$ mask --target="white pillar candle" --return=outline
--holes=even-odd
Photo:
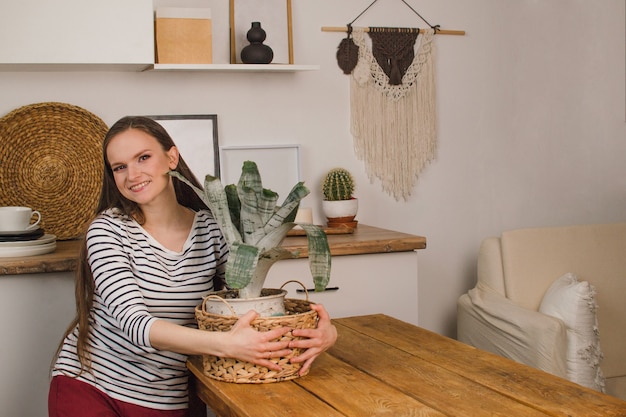
[[[299,208],[297,212],[296,217],[294,221],[296,223],[307,223],[312,224],[313,222],[313,217],[312,208],[305,207],[303,208]]]

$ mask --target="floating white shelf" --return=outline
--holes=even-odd
[[[152,64],[142,63],[121,63],[117,64],[107,63],[0,63],[0,72],[63,72],[82,71],[87,72],[100,71],[104,72],[108,71],[115,72],[140,72],[152,67]]]
[[[8,63],[0,62],[0,72],[4,72],[8,71],[19,72],[23,71],[40,72],[83,71],[110,71],[133,72],[155,71],[158,72],[292,72],[320,70],[319,65],[266,64],[158,64],[136,63],[121,63],[117,64],[103,63]]]
[[[147,69],[147,71],[179,71],[216,72],[289,72],[304,71],[319,70],[320,66],[316,65],[273,64],[154,64]]]

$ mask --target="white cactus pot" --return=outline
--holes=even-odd
[[[328,219],[341,218],[351,218],[349,221],[354,219],[358,211],[358,201],[357,197],[349,200],[328,201],[324,200],[322,202],[322,209],[324,214]]]

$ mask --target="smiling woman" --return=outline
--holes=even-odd
[[[179,154],[177,148],[173,146],[165,152],[159,143],[147,133],[140,130],[130,129],[119,134],[109,141],[107,148],[107,159],[112,170],[115,183],[123,196],[140,205],[149,205],[170,187],[173,187],[168,177],[162,175],[174,169],[178,164]],[[172,188],[169,192],[174,192]]]
[[[49,396],[49,416],[83,416],[85,407],[105,415],[104,409],[123,409],[128,416],[145,415],[148,407],[152,416],[179,417],[187,415],[188,401],[186,359],[189,354],[228,356],[280,371],[282,367],[271,360],[291,353],[289,342],[281,339],[290,329],[284,327],[264,332],[257,331],[250,325],[258,313],[251,311],[240,318],[229,332],[199,331],[195,319],[195,308],[207,293],[221,288],[224,279],[229,248],[214,217],[207,206],[186,184],[200,187],[167,131],[157,122],[147,117],[124,117],[114,124],[104,138],[103,147],[105,164],[101,196],[94,219],[90,223],[80,257],[76,280],[77,315],[68,328],[56,356]],[[304,362],[303,369],[307,369],[315,357],[334,343],[336,333],[325,310],[317,305],[321,326],[309,332],[304,341],[315,347],[294,358]],[[177,179],[169,175],[172,170],[178,174]]]

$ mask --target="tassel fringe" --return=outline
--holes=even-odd
[[[388,77],[379,66],[365,40],[364,32],[355,30],[354,40],[359,49],[359,61],[351,76],[351,132],[353,136],[355,152],[358,159],[364,161],[366,171],[370,181],[380,180],[383,190],[397,200],[408,199],[420,173],[435,158],[437,149],[436,112],[433,54],[432,47],[433,30],[426,31],[418,37],[419,46],[413,62],[403,77],[400,85],[389,85]]]

